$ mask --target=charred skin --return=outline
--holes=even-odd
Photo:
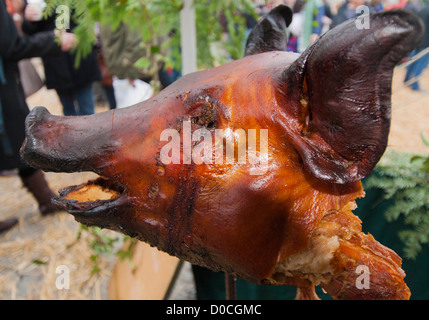
[[[175,256],[213,270],[228,272],[256,283],[305,285],[312,283],[312,276],[303,274],[282,278],[275,275],[278,264],[307,250],[329,212],[344,212],[355,199],[364,195],[360,179],[369,173],[384,151],[388,133],[390,109],[390,84],[394,65],[418,43],[422,30],[421,23],[412,15],[401,11],[374,15],[373,29],[360,36],[351,32],[351,23],[340,26],[347,35],[353,37],[352,43],[370,44],[371,52],[363,50],[354,63],[376,59],[371,65],[381,74],[372,86],[357,88],[368,90],[368,99],[361,102],[362,92],[353,92],[354,78],[372,80],[374,72],[346,67],[349,61],[338,55],[352,45],[348,40],[335,47],[330,43],[342,30],[328,33],[301,55],[277,51],[268,52],[260,43],[252,47],[252,54],[223,66],[191,74],[180,79],[149,100],[130,107],[82,117],[63,117],[50,115],[45,108],[35,108],[27,118],[26,140],[22,148],[22,157],[31,165],[47,171],[63,172],[92,171],[101,176],[98,180],[62,190],[54,201],[58,206],[74,215],[79,222],[111,229],[133,236]],[[268,129],[268,161],[261,175],[250,174],[256,165],[247,163],[184,164],[184,124],[188,120],[192,131],[207,129],[215,138],[217,128],[231,133],[238,129]],[[341,283],[352,283],[350,266],[361,261],[372,266],[407,290],[396,256],[385,264],[370,264],[377,259],[373,254],[357,256],[351,248],[363,246],[359,239],[367,239],[359,230],[351,232],[358,238],[346,238],[332,255],[332,275],[321,282],[334,297],[343,298],[359,297],[349,289],[339,288]],[[165,129],[175,129],[181,135],[180,144],[176,147],[182,162],[165,164],[161,158],[162,147],[168,143],[159,139]],[[268,17],[272,24],[281,23],[280,31],[290,23],[289,12],[283,9]],[[361,133],[348,121],[335,120],[334,114],[352,114],[359,125],[368,124]],[[347,74],[331,74],[338,65],[344,65]],[[340,111],[332,103],[337,97],[344,106]],[[407,295],[397,295],[389,286],[390,298],[403,298]],[[364,295],[377,298],[376,286]],[[321,80],[331,93],[326,96],[320,88]],[[328,64],[321,64],[324,50],[329,58]],[[199,140],[192,143],[193,152],[199,148]],[[328,87],[333,78],[338,89]],[[334,121],[336,130],[325,130]],[[366,138],[357,143],[360,134]],[[336,216],[341,222],[342,214]]]

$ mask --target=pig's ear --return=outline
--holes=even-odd
[[[390,126],[391,85],[394,66],[417,45],[422,37],[424,28],[420,20],[416,15],[404,10],[392,10],[368,16],[369,28],[365,28],[362,20],[350,20],[324,34],[314,45],[310,47],[284,72],[285,98],[288,109],[298,121],[297,132],[293,138],[295,146],[302,158],[305,168],[312,174],[320,179],[338,183],[354,182],[368,176],[386,150]]]
[[[286,29],[290,24],[292,20],[293,12],[288,6],[281,5],[271,10],[267,15],[266,15],[260,19],[249,35],[245,49],[245,56],[271,51],[286,51],[287,35]]]

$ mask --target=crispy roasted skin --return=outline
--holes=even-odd
[[[266,32],[254,32],[257,44],[249,46],[251,55],[222,66],[186,75],[147,101],[130,107],[82,117],[52,116],[45,108],[35,108],[26,119],[26,140],[22,148],[22,157],[31,165],[49,171],[63,172],[92,171],[103,177],[83,185],[65,188],[53,202],[84,224],[108,228],[133,236],[172,255],[213,270],[227,272],[256,283],[294,285],[304,288],[320,283],[333,297],[340,299],[405,298],[409,296],[398,256],[378,243],[370,236],[361,233],[359,220],[350,213],[355,199],[364,195],[360,179],[369,174],[383,153],[386,146],[390,120],[390,88],[394,65],[418,43],[422,33],[421,23],[410,13],[403,11],[391,11],[372,16],[371,29],[357,32],[354,22],[349,22],[327,33],[301,55],[273,50],[285,40],[284,35],[279,36],[266,47],[263,38]],[[267,164],[240,163],[236,157],[231,163],[185,163],[185,122],[190,124],[192,133],[201,128],[207,130],[213,139],[217,129],[224,129],[232,139],[236,129],[245,131],[268,129],[268,143]],[[180,143],[171,148],[171,153],[180,155],[180,163],[161,162],[161,152],[166,143],[160,138],[165,129],[173,129],[180,133]],[[257,27],[282,32],[290,21],[288,9],[282,8],[260,22]],[[371,290],[356,290],[357,268],[360,264],[370,268]],[[193,140],[192,149],[198,151],[203,144]],[[261,174],[251,174],[257,166],[264,169]],[[311,289],[301,296],[311,296]],[[237,157],[239,146],[234,145]]]
[[[292,62],[295,56],[287,53],[268,52],[239,60],[212,70],[207,78],[205,71],[179,80],[142,106],[135,106],[106,113],[76,118],[53,116],[43,111],[35,115],[40,119],[33,134],[43,138],[39,143],[45,142],[63,156],[69,152],[82,156],[82,135],[91,137],[86,140],[110,147],[93,150],[104,152],[103,156],[97,155],[80,160],[79,166],[89,166],[108,180],[102,182],[109,188],[108,181],[116,181],[127,192],[118,200],[122,204],[111,214],[90,214],[70,197],[66,197],[67,191],[56,202],[59,206],[74,214],[79,221],[125,232],[178,257],[215,270],[234,273],[245,279],[258,283],[269,277],[276,263],[307,247],[311,234],[327,211],[340,208],[363,194],[361,182],[334,184],[317,179],[303,169],[302,159],[290,140],[300,134],[301,122],[282,107],[285,98],[274,84],[276,77],[280,77],[286,64]],[[263,175],[251,175],[250,170],[255,166],[249,163],[197,164],[163,164],[160,160],[160,150],[167,143],[160,141],[160,134],[166,128],[174,128],[183,133],[183,119],[191,120],[192,132],[204,128],[211,131],[214,138],[214,129],[225,128],[239,129],[269,128],[268,165]],[[214,115],[215,123],[212,127],[198,124],[193,118],[202,118],[209,108]],[[57,161],[50,153],[47,158],[48,164]],[[249,93],[247,88],[253,85],[259,89]],[[248,75],[248,65],[257,70]],[[159,102],[167,98],[169,102],[159,107]],[[271,112],[266,112],[266,105],[270,105]],[[232,106],[247,106],[243,110]],[[201,87],[195,89],[195,80]],[[68,137],[58,141],[57,136]],[[188,111],[183,118],[183,108]],[[76,161],[69,157],[69,163]]]
[[[287,283],[295,285],[309,291],[315,285],[321,285],[323,289],[335,299],[348,300],[406,300],[410,298],[411,293],[404,281],[405,274],[401,267],[402,260],[395,252],[376,241],[372,235],[363,233],[361,229],[361,220],[351,212],[353,202],[339,210],[332,210],[325,215],[313,233],[308,248],[279,263],[269,283],[283,284]]]
[[[350,212],[340,212],[326,217],[326,222],[322,223],[319,229],[322,230],[325,228],[338,231],[340,247],[334,254],[334,258],[332,262],[335,269],[335,274],[329,281],[322,283],[322,287],[333,297],[337,299],[356,299],[369,300],[373,299],[394,300],[405,300],[409,299],[411,294],[409,289],[404,282],[405,273],[401,268],[402,259],[393,251],[376,241],[372,235],[361,232],[360,223],[359,219]],[[367,288],[357,285],[358,279],[362,274],[358,268],[360,266],[367,267],[368,277]]]

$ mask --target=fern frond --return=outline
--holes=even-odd
[[[392,222],[397,220],[402,217],[405,224],[411,226],[411,229],[403,230],[398,234],[404,245],[404,256],[410,259],[415,259],[421,250],[423,245],[429,243],[429,156],[394,152],[390,152],[384,156],[382,160],[374,170],[373,174],[365,183],[365,188],[369,189],[374,188],[378,188],[384,190],[384,200],[388,199],[393,200],[393,205],[388,208],[385,213],[385,217],[388,222]]]

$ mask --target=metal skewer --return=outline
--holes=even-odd
[[[236,298],[236,278],[233,274],[227,273],[225,273],[225,284],[226,300],[235,300]]]

